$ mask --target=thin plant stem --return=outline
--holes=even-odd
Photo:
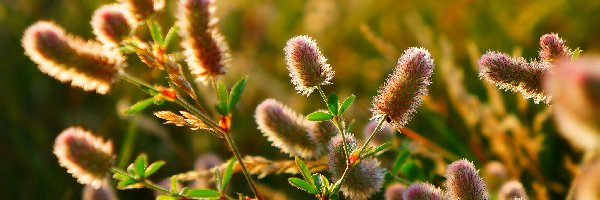
[[[119,160],[117,164],[118,167],[127,167],[124,165],[126,165],[128,161],[131,156],[132,150],[135,143],[135,139],[137,135],[137,125],[135,121],[131,120],[128,124],[128,126],[122,146],[121,150],[119,153],[119,157],[118,155]]]
[[[342,135],[342,140],[344,153],[346,160],[346,164],[349,165],[349,159],[347,143],[345,136],[346,134],[345,127],[340,122],[338,116],[334,116],[334,117],[332,120],[332,121],[335,125],[339,131]],[[318,90],[326,106],[328,105],[327,98],[324,92],[320,86],[317,86],[317,90]]]
[[[368,145],[369,143],[374,137],[378,131],[382,126],[385,121],[386,116],[381,117],[381,118],[377,124],[377,125],[374,130],[369,137],[365,142],[362,147],[358,150],[359,156],[360,157],[364,150]]]

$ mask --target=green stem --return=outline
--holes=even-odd
[[[369,137],[363,145],[358,151],[359,155],[360,158],[361,156],[361,155],[366,147],[367,147],[369,143],[374,137],[378,132],[379,128],[380,130],[382,126],[385,121],[386,116],[382,116],[377,125]]]
[[[349,165],[349,161],[348,148],[347,142],[345,137],[346,133],[345,128],[342,123],[340,123],[338,116],[333,116],[335,117],[331,120],[335,125],[339,131],[342,135],[342,141],[343,145],[344,155],[346,159],[346,164]],[[321,87],[322,86],[317,86],[317,90],[318,90],[323,100],[327,107],[328,103],[327,98],[324,92]]]
[[[122,146],[121,150],[118,157],[119,159],[117,166],[120,167],[127,167],[124,165],[126,165],[128,161],[131,156],[132,150],[135,143],[135,139],[137,135],[137,126],[134,120],[133,120],[128,123],[128,127]]]

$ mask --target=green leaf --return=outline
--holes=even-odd
[[[409,157],[410,153],[409,151],[405,150],[401,152],[399,157],[396,160],[394,164],[393,170],[392,171],[392,175],[397,175],[400,170],[401,167],[405,160]]]
[[[328,113],[323,112],[319,111],[315,111],[307,116],[307,119],[311,121],[323,121],[328,120],[333,118],[334,116]]]
[[[324,175],[317,173],[314,175],[318,175],[318,178],[321,185],[321,193],[324,194],[328,194],[330,192],[329,189],[330,183],[328,179]],[[316,181],[315,179],[315,183],[316,185]]]
[[[128,189],[133,187],[129,187],[138,182],[137,180],[131,178],[129,179],[123,180],[118,182],[117,187],[119,189]],[[133,188],[135,188],[134,186]]]
[[[342,114],[346,111],[348,107],[352,104],[356,97],[353,93],[352,95],[351,95],[345,99],[340,108],[339,109],[339,113]]]
[[[240,99],[243,92],[246,86],[246,83],[247,77],[245,77],[241,79],[233,86],[229,95],[228,106],[228,113],[231,113],[234,109],[237,103]]]
[[[126,174],[119,171],[121,170],[117,171],[115,171],[117,172],[113,174],[113,178],[120,180],[125,180],[130,178],[131,177]]]
[[[348,124],[346,129],[346,133],[352,133],[353,129],[354,129],[356,120],[354,119],[352,119],[349,124]]]
[[[141,112],[142,111],[151,105],[154,101],[154,97],[150,97],[150,98],[140,101],[136,103],[123,112],[129,115]]]
[[[409,160],[404,164],[402,165],[401,170],[402,174],[408,179],[411,181],[413,181],[420,177],[421,170],[419,168],[415,163]]]
[[[155,21],[148,20],[147,22],[151,35],[152,39],[153,37],[154,42],[161,46],[163,46],[163,42],[164,42],[161,28],[159,24]]]
[[[169,30],[166,35],[164,39],[164,41],[162,47],[163,49],[167,49],[173,38],[177,35],[176,33],[178,32],[179,28],[179,26],[175,25],[173,25]]]
[[[172,176],[171,179],[171,191],[172,193],[176,193],[178,189],[178,184],[176,176]]]
[[[337,193],[332,193],[329,197],[330,200],[339,200],[339,194]]]
[[[365,158],[366,158],[378,153],[382,151],[391,146],[392,146],[392,142],[387,142],[385,143],[380,145],[370,151],[369,151],[362,157]]]
[[[332,114],[335,116],[337,116],[339,107],[339,100],[338,96],[334,93],[331,93],[328,97],[327,101],[327,105],[330,112]]]
[[[159,195],[161,196],[157,196],[156,200],[178,200],[178,198],[170,196],[164,195]]]
[[[220,173],[219,168],[217,165],[215,168],[215,178],[217,190],[220,192],[224,191],[224,188],[222,186],[222,182],[223,182],[222,178],[223,178]]]
[[[227,186],[232,176],[233,172],[233,167],[236,160],[235,157],[229,160],[228,164],[223,176],[223,179],[221,188],[224,190]]]
[[[288,181],[291,185],[297,188],[305,191],[311,194],[316,194],[316,189],[310,184],[304,180],[298,178],[292,177],[293,178],[289,178]]]
[[[314,186],[315,184],[308,167],[306,165],[302,160],[301,158],[297,157],[295,157],[295,162],[298,167],[300,172],[304,179],[310,183],[310,185]]]
[[[154,162],[147,167],[144,173],[146,178],[153,174],[165,164],[167,162],[160,160],[162,161],[158,161]]]
[[[219,80],[218,83],[217,89],[217,93],[218,101],[217,110],[222,116],[226,116],[228,114],[227,110],[228,106],[227,107],[228,99],[228,92],[225,83],[221,80]]]
[[[324,176],[320,174],[316,173],[311,176],[313,177],[311,177],[314,182],[314,186],[316,189],[316,193],[318,194],[322,194],[327,191],[328,181],[326,180],[327,179],[323,180]]]
[[[217,191],[206,189],[189,189],[185,194],[185,196],[195,198],[206,198],[215,197],[219,197],[220,193]]]
[[[134,163],[134,171],[136,175],[142,178],[144,177],[145,169],[147,166],[147,156],[144,154],[140,154],[136,159]]]

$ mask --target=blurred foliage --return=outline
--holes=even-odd
[[[253,117],[255,106],[264,99],[272,97],[305,114],[322,107],[317,96],[312,94],[308,99],[295,93],[288,77],[283,57],[283,48],[287,39],[300,34],[308,34],[314,38],[336,73],[333,86],[324,87],[326,91],[336,91],[340,96],[357,95],[356,102],[347,115],[357,119],[357,127],[361,127],[368,121],[371,98],[393,68],[403,49],[412,46],[421,46],[430,49],[437,64],[429,98],[438,105],[452,106],[445,82],[441,80],[440,61],[450,61],[464,71],[464,87],[485,102],[488,97],[484,86],[477,76],[477,67],[468,53],[473,50],[479,56],[489,49],[507,52],[522,53],[527,59],[537,56],[539,35],[551,32],[559,33],[571,47],[581,47],[585,53],[597,52],[600,47],[600,29],[597,21],[600,17],[600,1],[578,0],[537,0],[533,1],[501,0],[476,1],[472,0],[443,1],[435,0],[408,1],[316,0],[288,1],[217,0],[217,14],[221,19],[219,25],[233,51],[233,62],[226,79],[230,86],[241,77],[248,75],[246,92],[238,108],[233,130],[243,154],[264,156],[270,159],[289,159],[269,144],[256,128]],[[0,82],[3,86],[0,95],[0,199],[79,199],[82,187],[57,163],[52,151],[53,139],[63,129],[72,125],[80,125],[112,140],[117,151],[121,150],[126,131],[138,132],[132,145],[133,156],[144,151],[153,158],[165,160],[167,164],[154,177],[163,177],[193,169],[194,158],[205,152],[214,152],[227,159],[231,156],[224,145],[209,134],[199,134],[172,126],[159,126],[160,122],[151,115],[152,108],[142,116],[128,117],[121,115],[122,106],[145,98],[144,94],[127,84],[119,81],[109,95],[103,96],[73,88],[39,72],[35,64],[24,55],[20,40],[24,29],[35,21],[45,19],[53,20],[70,32],[86,38],[93,38],[89,22],[91,14],[99,6],[113,1],[45,0],[1,0],[0,8]],[[478,132],[468,128],[456,109],[446,108],[445,112],[421,107],[409,127],[463,157],[474,158],[479,168],[485,160],[495,159],[494,155],[486,151],[477,156],[465,149],[463,142]],[[570,180],[569,174],[560,171],[564,154],[573,154],[566,142],[555,133],[552,122],[547,124],[539,160],[544,178],[562,186],[562,190],[549,190],[551,199],[563,199]],[[272,195],[304,198],[303,194],[290,187],[285,175],[272,175],[258,181],[272,190]],[[158,73],[146,69],[137,61],[132,61],[128,70],[144,79],[157,78]],[[524,124],[531,124],[535,114],[546,106],[529,103],[528,112],[519,112],[518,117]],[[518,113],[519,96],[502,91],[507,112]],[[168,5],[161,21],[164,27],[170,26],[176,5],[174,0],[167,0]],[[121,198],[152,197],[150,190],[118,192]],[[249,194],[242,175],[235,175],[232,180],[236,190]],[[209,100],[216,101],[207,94]]]

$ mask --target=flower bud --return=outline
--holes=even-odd
[[[120,2],[124,4],[132,15],[134,15],[137,20],[141,21],[149,17],[157,11],[162,9],[164,6],[164,0],[120,0]]]
[[[565,44],[562,38],[557,35],[559,34],[551,33],[550,34],[546,34],[540,37],[540,41],[539,44],[541,48],[539,52],[539,57],[546,61],[553,63],[558,60],[562,58],[568,58],[571,56],[571,52]]]
[[[97,189],[89,185],[86,185],[83,190],[82,195],[82,200],[117,200],[116,194],[115,193],[111,185],[110,185],[108,180],[105,180],[102,184],[100,188]]]
[[[542,81],[545,76],[550,73],[551,68],[549,63],[544,61],[533,61],[529,64],[524,58],[514,58],[506,54],[490,51],[483,55],[479,61],[480,67],[479,76],[498,86],[499,88],[516,92],[521,92],[527,99],[532,98],[537,103],[542,102],[549,103],[551,98],[545,91],[543,87]]]
[[[320,147],[317,143],[313,135],[308,132],[308,125],[309,121],[305,119],[305,117],[295,112],[281,103],[273,99],[267,99],[257,106],[255,115],[255,119],[259,129],[267,138],[271,142],[273,146],[280,148],[282,152],[289,154],[292,156],[298,156],[304,158],[315,158],[320,151]]]
[[[376,122],[383,117],[387,118],[388,123],[397,129],[402,128],[409,121],[416,109],[421,105],[422,97],[427,94],[428,90],[427,88],[430,84],[434,66],[430,53],[424,48],[411,47],[405,51],[403,55],[399,58],[398,63],[393,73],[389,75],[384,85],[379,89],[378,94],[373,100],[371,111],[373,114],[373,118]]]
[[[528,200],[528,198],[525,190],[523,186],[519,181],[514,180],[512,181],[506,182],[506,183],[502,185],[498,193],[498,200],[511,200],[515,199],[524,200]]]
[[[107,174],[110,172],[114,160],[112,144],[109,140],[105,142],[91,133],[84,130],[78,127],[70,127],[59,134],[55,141],[54,148],[54,154],[56,155],[61,166],[67,168],[67,172],[77,179],[80,184],[87,184],[97,189],[101,187]]]
[[[600,141],[600,58],[592,56],[583,56],[574,61],[570,61],[564,60],[558,63],[553,73],[545,81],[546,88],[553,97],[553,101],[554,117],[557,123],[560,133],[574,145],[587,150],[596,150]]]
[[[385,200],[402,200],[404,199],[403,196],[404,193],[407,189],[406,185],[398,183],[397,183],[387,187],[385,191]]]
[[[225,74],[225,68],[227,68],[230,57],[229,47],[221,34],[216,27],[216,23],[218,20],[214,15],[215,8],[213,4],[213,0],[181,0],[179,4],[178,18],[177,22],[180,28],[179,32],[182,38],[182,46],[185,51],[186,60],[195,79],[207,83],[211,78]]]
[[[111,4],[102,6],[95,11],[92,17],[91,23],[93,31],[99,41],[103,43],[105,46],[114,47],[118,47],[121,41],[128,37],[132,29],[135,25],[135,20],[130,14],[122,5],[116,4]]]
[[[329,64],[327,64],[327,60],[322,54],[317,46],[316,42],[311,38],[305,35],[301,35],[292,38],[288,40],[284,49],[287,66],[292,83],[295,85],[295,89],[300,93],[307,96],[318,86],[323,85],[330,85],[334,74]]]
[[[441,189],[432,185],[428,183],[414,183],[408,188],[406,190],[403,195],[404,200],[447,200],[449,199]]]
[[[446,180],[445,185],[448,191],[449,195],[452,199],[471,200],[489,200],[490,198],[485,185],[481,177],[479,176],[478,171],[472,163],[464,159],[453,162],[448,166],[445,174]]]
[[[379,166],[379,162],[374,158],[368,158],[363,160],[349,170],[345,180],[342,184],[340,190],[348,199],[367,199],[380,190],[384,181],[384,170]],[[329,170],[332,175],[332,181],[336,181],[340,179],[346,167],[346,161],[343,149],[343,144],[342,135],[339,134],[331,139],[328,149],[329,149]],[[357,147],[356,139],[350,135],[345,135],[349,153],[350,152],[354,151]]]
[[[117,75],[118,70],[121,65],[123,57],[117,52],[103,49],[102,45],[95,42],[85,41],[78,37],[67,35],[63,29],[54,23],[46,21],[40,21],[30,26],[25,32],[22,41],[25,52],[38,66],[39,70],[63,82],[71,82],[71,86],[83,88],[86,91],[95,90],[97,93],[104,94],[108,92]]]

